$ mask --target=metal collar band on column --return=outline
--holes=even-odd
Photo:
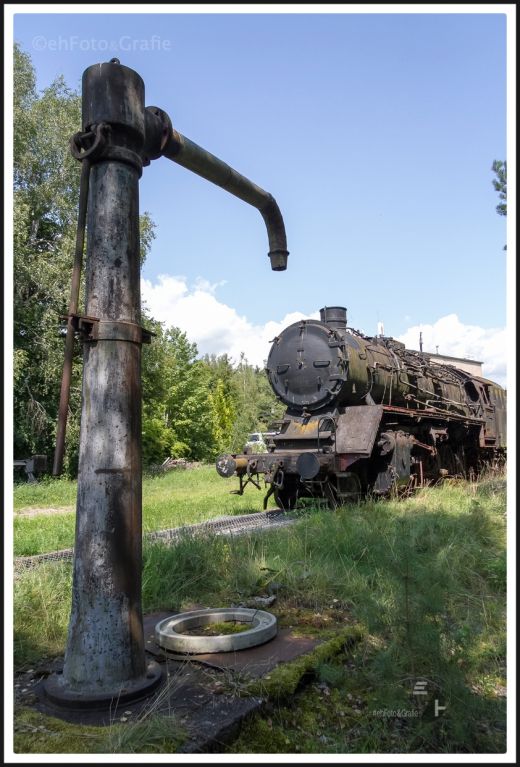
[[[140,178],[142,174],[143,164],[142,158],[135,152],[127,148],[110,144],[107,144],[95,162],[98,162],[110,160],[124,163],[136,168]]]
[[[63,315],[61,319],[68,320],[70,316],[73,329],[82,336],[82,341],[117,340],[126,341],[136,343],[150,343],[154,333],[135,323],[124,321],[100,320],[94,317],[75,314]]]
[[[116,340],[127,341],[135,343],[150,343],[152,333],[139,325],[131,322],[101,320],[93,324],[91,335],[89,340],[95,341],[104,340]]]

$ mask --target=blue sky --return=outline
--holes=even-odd
[[[488,376],[505,381],[506,274],[506,219],[497,215],[491,168],[494,159],[506,159],[506,15],[469,12],[457,14],[337,13],[232,14],[124,13],[112,14],[16,14],[13,36],[32,57],[41,89],[62,73],[70,86],[78,89],[84,68],[117,55],[122,63],[138,71],[146,83],[146,102],[165,108],[179,131],[217,155],[276,197],[285,220],[290,254],[288,271],[274,274],[269,267],[265,227],[258,211],[163,158],[145,170],[140,184],[141,210],[148,211],[158,227],[152,251],[143,269],[143,295],[157,318],[184,328],[202,351],[229,352],[237,359],[240,350],[259,365],[267,355],[269,339],[290,320],[315,314],[322,305],[346,305],[351,325],[373,335],[382,320],[386,334],[404,338],[417,349],[419,326],[425,330],[428,350],[486,359]]]

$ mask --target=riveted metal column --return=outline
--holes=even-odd
[[[63,674],[49,680],[46,693],[58,703],[85,705],[102,703],[118,697],[122,700],[137,696],[160,681],[160,672],[156,664],[146,665],[141,604],[142,535],[141,454],[141,369],[139,228],[138,183],[142,168],[140,154],[144,139],[144,84],[138,74],[116,62],[90,66],[83,75],[83,130],[105,124],[106,145],[100,157],[92,161],[87,228],[86,285],[86,316],[97,319],[89,336],[85,337],[75,551],[72,605]]]

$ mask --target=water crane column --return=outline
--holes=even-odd
[[[81,336],[84,344],[82,402],[72,603],[63,673],[49,677],[44,688],[51,701],[68,707],[105,706],[149,694],[162,678],[159,664],[145,659],[141,598],[142,540],[141,433],[141,345],[150,338],[140,325],[140,256],[138,183],[144,166],[165,155],[260,209],[268,230],[270,264],[275,271],[286,269],[287,253],[283,220],[273,197],[221,161],[175,131],[167,114],[157,107],[145,107],[145,87],[140,75],[114,60],[87,68],[82,79],[82,132],[73,137],[72,151],[80,161],[89,162],[85,315],[69,314],[69,323]],[[61,414],[67,411],[68,389],[63,385]],[[55,466],[60,467],[62,457],[57,449]],[[64,436],[65,421],[59,423]]]

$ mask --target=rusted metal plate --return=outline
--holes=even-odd
[[[256,679],[268,674],[277,664],[293,660],[313,650],[320,642],[315,638],[294,636],[289,628],[280,630],[277,636],[262,646],[230,653],[189,656],[176,656],[165,652],[153,641],[155,625],[158,621],[178,613],[165,610],[145,615],[143,619],[147,659],[154,658],[164,667],[163,682],[155,703],[157,713],[172,717],[181,723],[187,732],[187,741],[179,748],[180,752],[207,752],[230,737],[244,718],[262,707],[267,699],[256,696],[241,696],[236,694],[235,685],[240,685],[244,677]],[[120,721],[123,715],[130,724],[150,708],[150,698],[120,703],[116,701],[111,709],[75,709],[55,706],[43,692],[41,682],[34,687],[35,700],[30,702],[39,712],[71,722],[99,726],[106,726]],[[60,672],[63,666],[62,661],[55,661],[50,669],[39,669],[38,673],[46,675],[50,672]]]
[[[159,660],[168,660],[169,664],[183,664],[190,662],[223,670],[238,671],[245,673],[252,678],[259,678],[267,673],[280,663],[291,661],[304,654],[312,651],[320,642],[316,638],[295,636],[290,629],[279,629],[277,636],[262,645],[238,651],[206,654],[189,655],[183,656],[178,654],[170,653],[157,645],[155,638],[155,626],[159,621],[178,613],[159,612],[144,617],[145,643],[146,651]]]
[[[339,416],[336,434],[336,453],[342,454],[349,453],[356,453],[367,456],[371,454],[373,446],[383,413],[383,407],[378,405],[370,406],[364,405],[362,406],[354,406],[346,408],[345,413]]]
[[[232,736],[244,718],[265,704],[265,699],[257,696],[240,696],[235,693],[231,684],[230,690],[226,688],[227,677],[217,671],[213,672],[197,664],[187,662],[181,663],[166,660],[164,667],[164,681],[156,697],[128,702],[115,701],[111,709],[75,709],[55,706],[43,692],[41,682],[34,687],[34,708],[40,713],[58,718],[74,724],[97,726],[111,726],[125,720],[130,726],[150,712],[151,703],[156,714],[172,718],[173,727],[179,722],[186,733],[186,739],[178,751],[192,753],[209,751]]]

